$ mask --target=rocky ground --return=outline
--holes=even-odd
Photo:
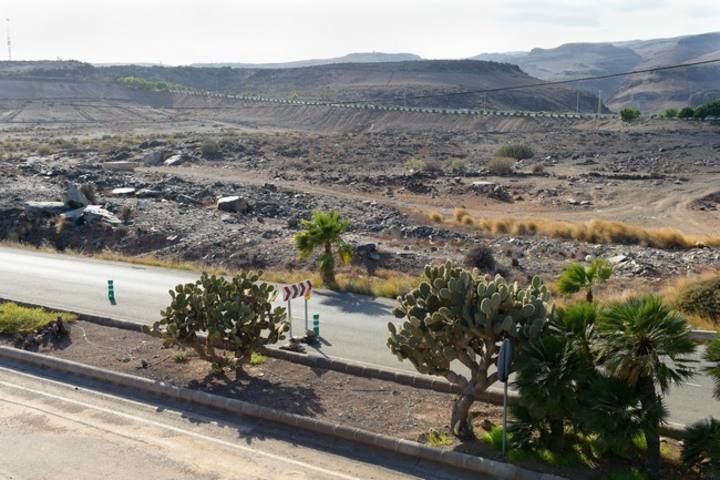
[[[356,246],[356,264],[371,270],[378,267],[415,273],[427,262],[453,258],[461,261],[473,244],[488,244],[504,271],[518,278],[536,274],[554,276],[567,262],[601,256],[613,258],[620,276],[653,279],[692,272],[719,264],[720,253],[714,249],[662,250],[635,245],[601,245],[537,237],[491,236],[468,228],[429,222],[427,214],[434,211],[449,217],[455,207],[466,208],[475,218],[532,217],[579,221],[601,218],[652,227],[674,227],[696,235],[712,235],[720,224],[716,204],[720,166],[720,138],[717,127],[692,125],[672,129],[661,123],[634,128],[590,130],[566,129],[551,132],[507,133],[455,131],[388,131],[353,133],[252,132],[223,128],[211,133],[155,134],[74,138],[69,136],[3,134],[0,153],[0,239],[90,252],[111,249],[132,255],[145,254],[239,268],[290,269],[310,266],[297,261],[291,239],[312,211],[336,209],[353,222],[347,239]],[[498,175],[488,163],[499,146],[516,141],[532,146],[534,157],[516,163],[510,173]],[[87,200],[78,202],[68,198],[68,188],[86,186]],[[26,202],[59,202],[52,205]]]

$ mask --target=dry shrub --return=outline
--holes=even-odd
[[[124,206],[121,206],[118,212],[118,216],[124,223],[128,223],[135,215],[135,211],[132,207],[127,205],[122,205]]]
[[[501,147],[496,151],[496,156],[501,157],[508,157],[520,160],[532,158],[534,155],[532,148],[527,145],[523,144],[508,144]]]
[[[465,265],[470,268],[477,268],[484,272],[495,272],[496,268],[496,263],[491,249],[485,245],[476,245],[469,251],[465,257]]]
[[[463,223],[464,218],[468,217],[472,218],[470,214],[467,210],[460,208],[456,208],[453,213],[453,216],[456,222],[461,223]]]
[[[536,175],[542,175],[546,173],[545,168],[542,164],[535,164],[532,169],[532,173]]]
[[[595,219],[582,223],[575,223],[542,219],[519,219],[509,218],[477,219],[464,209],[455,209],[453,216],[456,223],[467,225],[474,225],[476,229],[496,235],[539,235],[554,238],[570,239],[578,241],[601,244],[615,244],[638,245],[663,249],[687,249],[699,246],[715,247],[720,246],[720,237],[700,236],[688,235],[674,228],[647,228],[616,221]],[[434,211],[429,217],[435,221],[442,222],[442,217]]]
[[[507,175],[513,172],[516,161],[515,159],[508,157],[495,157],[487,162],[486,166],[491,173],[497,175]]]
[[[436,212],[432,212],[428,214],[428,218],[432,221],[438,223],[443,223],[444,220],[442,215],[440,213]]]

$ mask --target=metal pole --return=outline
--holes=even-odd
[[[507,433],[507,402],[508,388],[508,384],[507,379],[504,383],[503,411],[503,425],[502,448],[502,453],[504,457],[506,455]]]
[[[287,309],[288,313],[289,333],[289,341],[292,341],[293,336],[292,333],[292,325],[291,304],[291,300],[288,300],[287,305],[288,305]]]
[[[305,311],[305,334],[306,336],[309,330],[308,315],[308,300],[306,295],[305,298],[305,305],[304,303]]]

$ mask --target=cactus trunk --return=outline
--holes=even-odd
[[[451,421],[453,434],[460,439],[474,439],[475,437],[473,428],[469,413],[470,408],[475,401],[475,397],[472,386],[468,385],[460,395],[453,407]]]

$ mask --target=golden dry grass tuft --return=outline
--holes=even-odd
[[[720,246],[720,236],[704,236],[690,235],[674,228],[648,228],[617,221],[595,219],[585,222],[577,223],[544,219],[519,219],[508,217],[503,218],[481,219],[475,218],[464,209],[456,209],[451,219],[438,219],[436,211],[432,213],[430,218],[438,222],[456,223],[460,225],[473,226],[477,229],[495,235],[514,235],[518,236],[537,235],[553,238],[559,238],[599,244],[631,244],[663,249],[688,249],[700,246],[715,247]]]
[[[442,215],[440,213],[436,212],[432,212],[428,214],[428,218],[432,221],[436,223],[443,223],[444,220]]]

